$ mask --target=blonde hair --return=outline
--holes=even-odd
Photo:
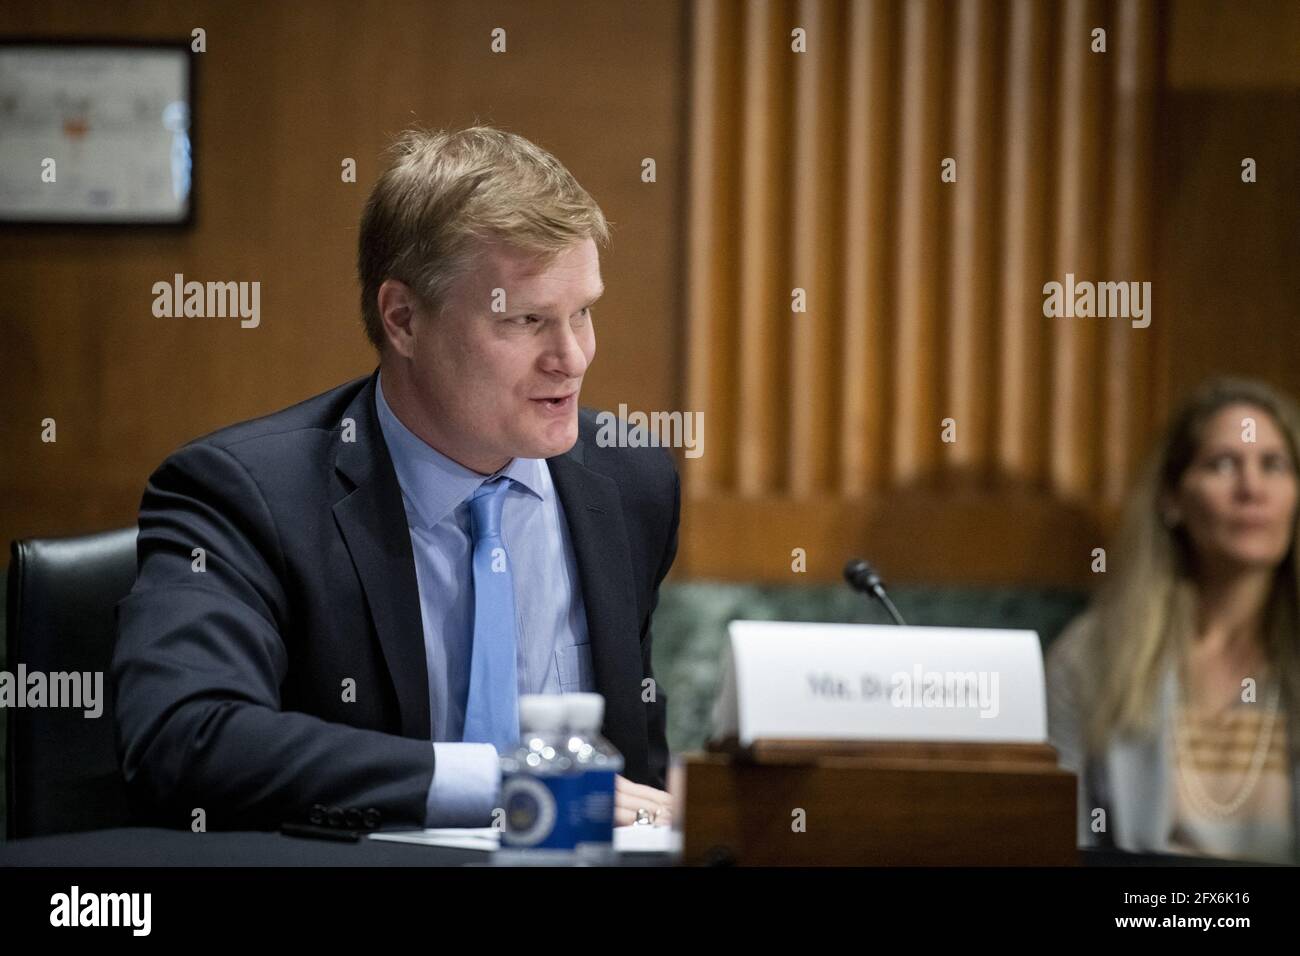
[[[1286,439],[1293,467],[1300,463],[1300,416],[1292,402],[1259,381],[1219,377],[1204,384],[1178,410],[1146,464],[1126,504],[1111,569],[1097,598],[1095,638],[1104,670],[1088,677],[1098,682],[1085,734],[1090,750],[1100,752],[1115,732],[1153,730],[1156,700],[1164,667],[1177,661],[1195,627],[1196,599],[1192,545],[1183,527],[1168,527],[1161,519],[1161,498],[1175,490],[1200,448],[1205,427],[1214,414],[1233,404],[1249,405],[1269,413]],[[1300,582],[1295,552],[1300,512],[1298,507],[1287,555],[1277,567],[1264,614],[1263,650],[1280,678],[1285,701],[1300,702],[1300,658],[1297,647],[1300,622]]]
[[[609,225],[598,205],[555,156],[520,136],[485,125],[454,131],[405,130],[390,147],[391,162],[372,189],[361,220],[358,249],[362,320],[369,341],[382,352],[384,337],[377,299],[380,286],[388,277],[407,283],[435,314],[442,313],[450,286],[471,267],[484,242],[501,241],[537,256],[544,263],[575,242],[590,238],[605,247],[609,241]]]

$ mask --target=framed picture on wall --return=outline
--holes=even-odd
[[[188,42],[0,39],[0,223],[58,224],[185,225],[192,223],[194,191],[193,128],[193,57]]]

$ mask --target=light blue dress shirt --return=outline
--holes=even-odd
[[[376,386],[376,404],[381,430],[397,473],[411,538],[422,617],[435,767],[427,801],[426,826],[488,826],[499,792],[498,754],[491,744],[462,742],[472,649],[473,613],[472,545],[467,498],[489,477],[467,469],[429,446],[399,421],[384,398],[381,374]],[[575,560],[562,507],[545,460],[515,458],[498,473],[513,479],[502,511],[502,539],[512,568],[518,629],[517,673],[519,693],[550,694],[595,690],[585,612]]]

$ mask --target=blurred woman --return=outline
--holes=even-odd
[[[1068,627],[1047,655],[1049,730],[1064,767],[1079,775],[1079,836],[1080,844],[1278,862],[1300,862],[1300,760],[1300,583],[1296,552],[1300,417],[1292,403],[1261,383],[1220,378],[1207,384],[1175,415],[1126,506],[1119,538],[1094,605]]]

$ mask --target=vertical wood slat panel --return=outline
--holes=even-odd
[[[1114,34],[1117,65],[1112,194],[1109,216],[1111,225],[1107,254],[1107,277],[1113,281],[1140,281],[1151,278],[1151,264],[1146,243],[1152,215],[1150,203],[1154,141],[1154,116],[1156,44],[1154,7],[1141,0],[1119,0]],[[1107,320],[1107,368],[1101,496],[1104,507],[1117,509],[1142,451],[1141,444],[1155,422],[1147,419],[1152,391],[1151,330],[1134,328],[1129,320]]]
[[[719,129],[729,106],[721,100],[724,36],[720,0],[700,0],[692,18],[691,125],[689,139],[689,198],[686,335],[688,347],[687,408],[702,413],[709,439],[709,454],[697,459],[687,491],[695,497],[704,497],[725,483],[725,461],[735,455],[724,360],[732,344],[725,328],[726,309],[720,294],[721,277],[729,265],[724,254],[723,192],[727,187],[721,175]]]
[[[991,402],[985,400],[990,359],[990,310],[994,268],[992,223],[993,171],[990,129],[995,128],[992,64],[993,23],[990,5],[982,0],[963,0],[958,10],[953,153],[957,166],[957,182],[943,186],[953,205],[953,241],[950,295],[950,325],[944,342],[950,395],[942,413],[957,421],[956,442],[943,445],[947,465],[968,469],[988,464],[987,429]]]
[[[833,128],[829,120],[832,103],[832,82],[835,65],[834,32],[838,27],[823,0],[799,0],[796,23],[806,31],[807,53],[791,54],[794,65],[794,125],[792,245],[790,286],[806,290],[806,313],[785,312],[790,326],[791,386],[787,395],[791,412],[789,426],[789,487],[791,496],[800,500],[828,487],[837,451],[833,443],[832,399],[834,383],[831,343],[838,303],[835,296],[830,197],[837,186],[832,165]]]
[[[761,504],[820,529],[828,508],[904,495],[937,477],[946,487],[1033,495],[1093,515],[1126,479],[1137,443],[1150,437],[1140,400],[1158,354],[1121,319],[1048,319],[1042,313],[1044,281],[1142,279],[1151,213],[1140,202],[1155,137],[1150,87],[1158,73],[1153,1],[1113,0],[1121,21],[1108,18],[1112,0],[1070,0],[1058,6],[1031,0],[959,0],[955,3],[794,0],[709,9],[717,48],[736,50],[735,91],[721,92],[714,77],[712,111],[693,114],[695,136],[712,139],[709,154],[691,157],[697,183],[719,162],[727,169],[710,181],[736,205],[712,201],[713,226],[692,233],[694,260],[733,264],[739,279],[730,329],[713,314],[692,335],[715,337],[691,350],[693,391],[712,370],[712,408],[728,401],[737,457],[707,469],[707,498],[732,522]],[[729,307],[716,275],[708,289],[692,289],[692,302],[715,312]],[[1138,96],[1118,93],[1115,130],[1109,119],[1112,87],[1134,82],[1119,71],[1144,71]],[[950,415],[959,421],[956,445],[939,441],[939,419]],[[958,183],[942,184],[939,160],[948,154],[958,159]],[[1107,26],[1110,53],[1092,54],[1090,30]],[[808,293],[808,313],[790,313],[790,290],[798,285]],[[809,53],[788,50],[793,26],[808,30]],[[760,522],[727,538],[734,543],[765,534]],[[728,167],[720,151],[730,135],[737,157]],[[843,53],[831,54],[826,34],[837,30]],[[729,351],[735,374],[715,380]],[[724,497],[752,500],[721,509]]]
[[[852,498],[880,486],[888,451],[884,398],[888,380],[885,344],[891,288],[888,279],[890,241],[887,216],[888,199],[892,186],[890,156],[893,150],[890,99],[881,92],[889,88],[895,4],[863,0],[855,0],[848,11],[846,76],[844,242],[840,263],[843,270],[842,409],[839,441],[841,448],[840,493]]]
[[[907,0],[902,15],[903,20],[899,168],[897,173],[900,195],[898,230],[898,261],[895,276],[897,303],[894,361],[898,374],[895,384],[892,478],[895,485],[904,485],[926,472],[937,459],[939,428],[935,397],[936,381],[933,358],[937,342],[938,303],[935,291],[939,274],[939,158],[936,141],[943,103],[940,81],[942,10],[921,0]]]
[[[745,7],[743,89],[743,128],[740,161],[741,178],[739,328],[740,388],[737,398],[738,463],[737,488],[743,497],[755,497],[776,490],[781,463],[777,460],[779,381],[776,371],[779,345],[776,334],[780,305],[775,299],[774,267],[776,263],[774,219],[776,192],[780,188],[774,169],[773,156],[778,118],[778,67],[773,54],[774,39],[783,33],[774,5],[768,0],[756,0]]]
[[[1035,485],[1042,477],[1041,417],[1045,376],[1039,359],[1043,324],[1039,291],[1045,279],[1047,263],[1040,237],[1042,212],[1047,191],[1047,172],[1042,159],[1048,138],[1047,91],[1050,52],[1047,10],[1038,0],[1016,0],[1011,10],[1008,35],[1007,122],[1004,140],[1003,212],[1004,234],[1001,254],[999,385],[997,401],[999,471],[1009,479]]]
[[[1063,67],[1060,107],[1061,137],[1057,168],[1059,185],[1055,280],[1064,283],[1069,273],[1078,281],[1096,281],[1100,258],[1096,240],[1098,159],[1105,126],[1098,106],[1101,69],[1090,50],[1090,30],[1100,21],[1092,0],[1066,0],[1060,57]],[[1093,411],[1097,395],[1095,367],[1098,333],[1095,319],[1063,318],[1048,320],[1052,346],[1050,461],[1052,487],[1067,498],[1084,499],[1091,493],[1095,477]]]

